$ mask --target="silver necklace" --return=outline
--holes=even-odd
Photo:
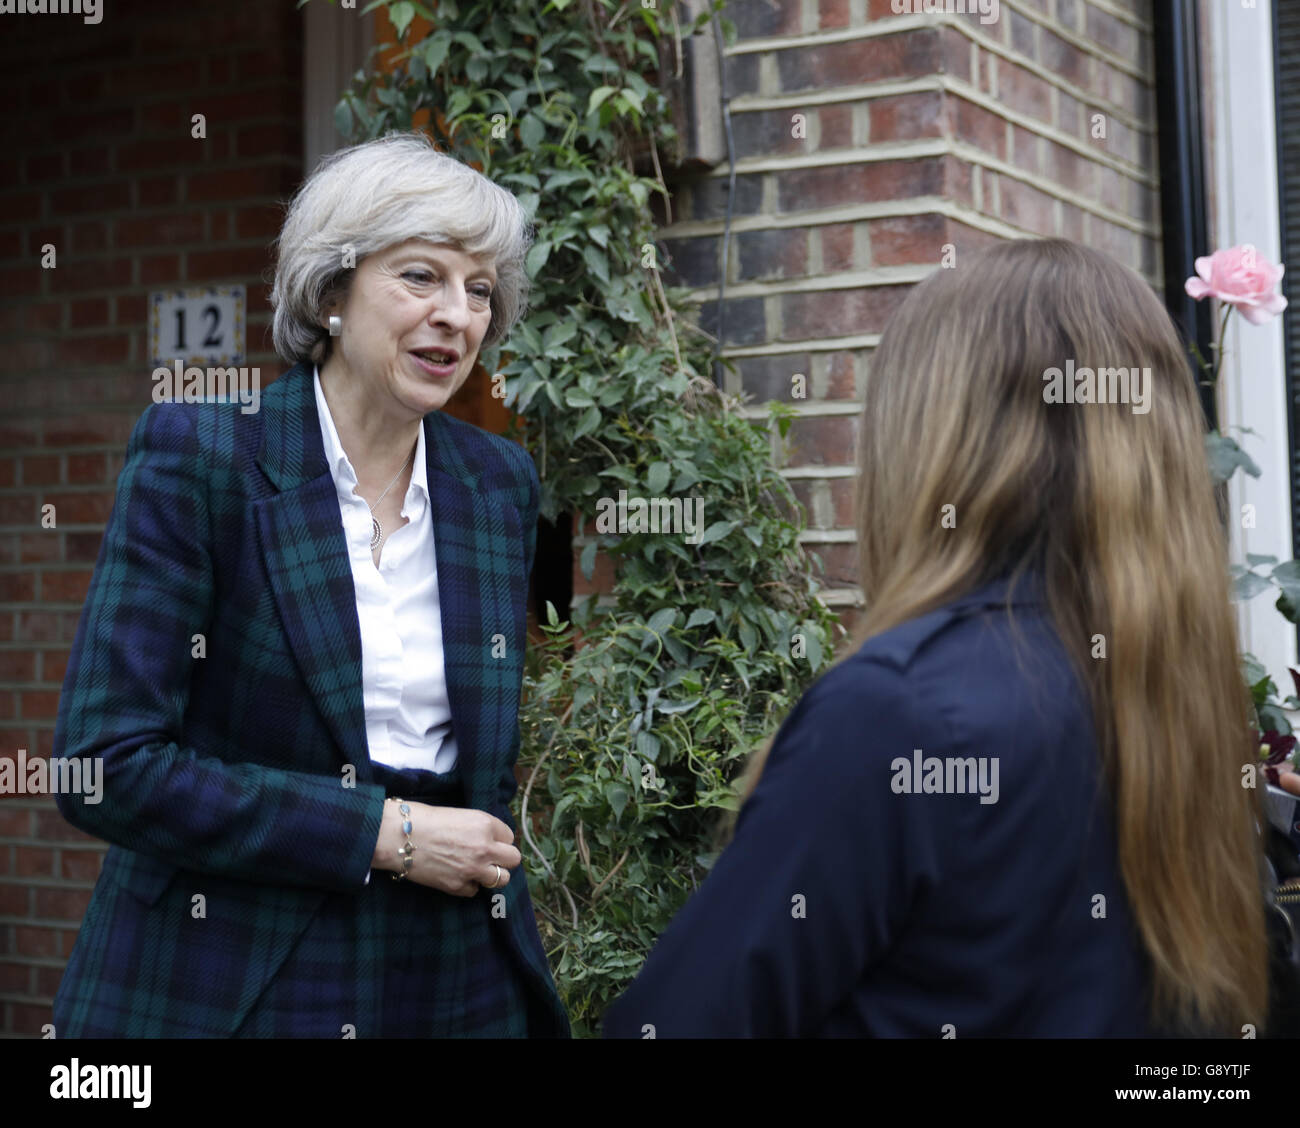
[[[410,455],[399,470],[396,475],[373,505],[369,506],[372,518],[372,539],[370,545],[372,550],[379,545],[383,537],[383,531],[381,523],[374,515],[374,510],[397,481],[413,459],[415,451],[414,448]]]

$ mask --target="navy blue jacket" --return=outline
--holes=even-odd
[[[782,725],[759,784],[740,815],[734,839],[656,945],[639,975],[605,1014],[604,1035],[618,1037],[1033,1036],[1148,1036],[1149,968],[1135,931],[1118,866],[1112,816],[1101,788],[1099,757],[1086,696],[1048,619],[1040,582],[1019,581],[1012,596],[1020,661],[1013,649],[1004,579],[875,637],[813,684]]]

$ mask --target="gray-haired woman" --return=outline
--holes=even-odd
[[[535,541],[538,475],[523,448],[439,412],[471,372],[481,347],[500,340],[525,307],[528,221],[513,196],[413,133],[362,144],[327,157],[292,202],[281,235],[273,297],[275,347],[295,367],[266,390],[257,415],[219,404],[152,404],[136,426],[61,696],[54,755],[104,760],[104,801],[94,806],[60,798],[68,820],[112,844],[54,1006],[58,1036],[567,1036],[569,1030],[535,925],[507,803],[514,792],[527,588]]]

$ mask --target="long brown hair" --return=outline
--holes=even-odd
[[[1242,1024],[1264,1024],[1269,992],[1256,791],[1243,786],[1243,766],[1257,760],[1248,725],[1252,707],[1240,671],[1223,528],[1203,447],[1203,419],[1185,351],[1160,301],[1137,275],[1101,253],[1061,240],[1005,242],[933,274],[913,290],[889,323],[872,358],[858,437],[857,527],[860,583],[866,604],[839,661],[878,634],[929,611],[1007,571],[1018,578],[1031,563],[1042,572],[1051,619],[1090,697],[1108,794],[1114,807],[1121,872],[1153,974],[1152,1018],[1181,1028],[1239,1035]],[[1045,371],[1081,367],[1150,369],[1145,413],[1129,403],[1047,403]],[[755,753],[740,784],[742,801],[754,790],[772,740]],[[1093,657],[1101,635],[1105,658]]]

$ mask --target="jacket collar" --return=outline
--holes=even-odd
[[[1012,572],[1008,570],[989,581],[978,585],[944,604],[949,609],[1000,606],[1034,606],[1046,604],[1046,594],[1042,572],[1035,568],[1026,568],[1013,581]]]
[[[277,490],[255,502],[261,550],[275,601],[295,659],[344,759],[356,767],[360,779],[373,777],[367,747],[363,697],[361,638],[350,559],[335,484],[325,454],[310,367],[300,364],[274,382],[262,397],[263,439],[257,462]],[[490,764],[478,772],[481,687],[500,676],[482,643],[482,633],[461,624],[469,608],[493,623],[509,621],[508,595],[485,597],[467,561],[492,559],[494,531],[502,525],[501,502],[476,488],[480,469],[456,442],[454,424],[435,411],[424,418],[425,447],[450,709],[458,745],[458,773],[478,805],[492,803]]]
[[[317,411],[313,379],[314,367],[304,362],[295,366],[272,383],[262,394],[263,435],[257,463],[279,491],[294,490],[330,472],[321,433],[321,421]],[[472,488],[477,488],[481,469],[466,461],[462,448],[455,442],[448,424],[438,410],[424,416],[423,425],[427,494],[433,494],[435,475],[447,475]]]

